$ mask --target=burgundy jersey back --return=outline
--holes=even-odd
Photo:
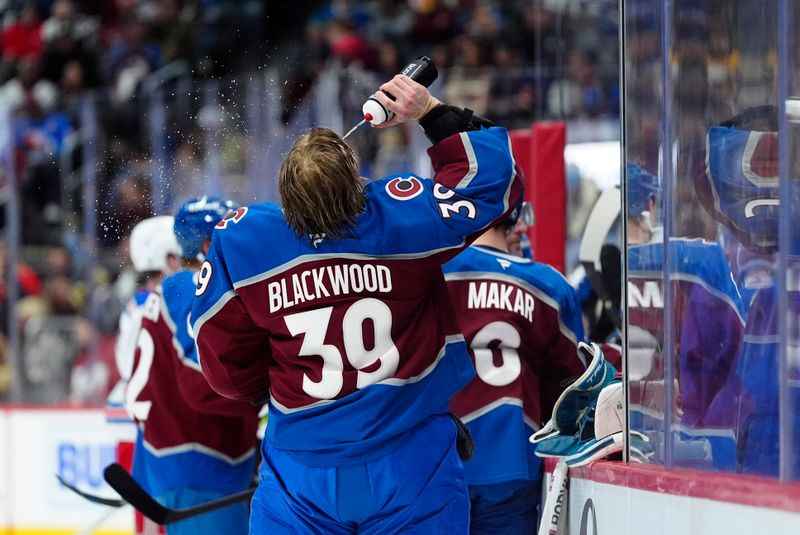
[[[444,266],[450,296],[476,368],[477,377],[452,399],[451,408],[469,427],[476,441],[476,456],[465,465],[469,484],[482,484],[521,478],[539,479],[539,465],[527,438],[548,418],[566,380],[580,375],[586,367],[577,353],[577,342],[583,338],[581,311],[576,292],[559,273],[550,267],[481,246],[472,246]]]
[[[127,407],[142,429],[142,447],[136,449],[136,474],[143,474],[148,491],[156,494],[184,487],[225,491],[240,490],[249,483],[255,457],[257,410],[248,403],[224,398],[211,389],[196,362],[180,343],[176,332],[181,324],[174,321],[161,292],[153,292],[145,302],[132,374],[127,393]],[[181,310],[185,313],[175,316],[185,327],[191,304],[191,298],[185,303],[173,304],[172,313]],[[193,296],[194,288],[190,281],[188,296]]]
[[[322,236],[298,236],[287,223],[281,208],[266,204],[253,205],[218,225],[200,278],[192,315],[202,370],[217,391],[237,399],[270,399],[270,415],[265,439],[275,448],[287,450],[307,463],[330,465],[373,459],[396,447],[397,439],[430,417],[447,411],[450,397],[475,375],[459,327],[451,309],[441,266],[485,228],[510,211],[521,194],[521,179],[514,165],[507,131],[498,127],[451,135],[428,150],[436,174],[433,180],[407,174],[369,182],[364,189],[365,205],[347,237],[335,240]]]

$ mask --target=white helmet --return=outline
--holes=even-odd
[[[174,218],[170,216],[156,216],[141,221],[132,230],[129,243],[129,250],[134,269],[138,272],[156,271],[163,272],[168,271],[167,256],[171,254],[180,258],[181,250],[173,231]]]

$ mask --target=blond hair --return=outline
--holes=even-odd
[[[286,221],[299,237],[324,235],[332,239],[344,238],[352,229],[356,218],[364,209],[365,201],[363,189],[364,183],[359,174],[355,155],[348,145],[331,129],[315,127],[297,139],[282,161],[279,177],[279,191]]]

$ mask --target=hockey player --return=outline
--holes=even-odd
[[[155,216],[142,221],[133,228],[129,241],[129,255],[137,276],[137,290],[128,302],[120,315],[118,331],[115,347],[115,355],[116,363],[122,379],[109,396],[109,403],[121,410],[124,405],[124,387],[129,379],[138,336],[142,307],[148,295],[156,289],[163,278],[175,272],[178,268],[178,260],[180,256],[180,247],[173,233],[174,218],[170,216]]]
[[[720,393],[736,391],[735,367],[743,336],[743,306],[722,248],[717,244],[698,239],[671,238],[667,243],[670,289],[673,306],[671,319],[673,355],[665,355],[664,303],[667,298],[663,272],[665,255],[662,229],[654,224],[658,188],[655,177],[630,162],[627,167],[628,291],[628,373],[630,384],[631,428],[648,434],[658,450],[663,440],[663,413],[674,410],[677,426],[675,460],[677,464],[712,467],[725,470],[735,470],[734,422],[730,402],[726,404]],[[666,366],[674,367],[675,385],[675,407],[663,407]],[[706,442],[712,448],[712,459],[706,459]]]
[[[115,347],[115,358],[120,380],[111,391],[106,402],[106,421],[112,424],[117,441],[116,459],[123,467],[131,468],[137,431],[134,421],[125,409],[125,392],[132,370],[143,306],[147,298],[158,286],[163,278],[175,272],[178,268],[180,249],[173,232],[174,217],[169,216],[156,216],[142,221],[133,228],[129,241],[129,256],[137,275],[137,290],[128,302],[120,315],[118,331]],[[159,530],[156,526],[137,511],[135,515],[135,523],[136,533],[154,533]]]
[[[524,231],[529,205],[520,203],[509,217],[487,230],[469,247],[443,267],[452,303],[477,369],[477,377],[452,399],[452,409],[470,429],[476,445],[474,458],[464,463],[471,501],[471,534],[535,533],[537,525],[537,506],[540,500],[542,465],[527,438],[547,419],[566,379],[580,376],[585,367],[577,351],[577,343],[584,338],[581,311],[576,292],[554,268],[509,253]]]
[[[167,507],[184,508],[245,489],[250,483],[256,458],[255,443],[258,409],[245,402],[227,399],[215,393],[202,375],[189,326],[189,317],[198,275],[196,270],[208,248],[213,228],[229,210],[237,208],[232,202],[210,197],[199,197],[183,203],[175,216],[174,230],[182,251],[184,269],[164,279],[160,287],[149,295],[144,305],[133,371],[126,395],[128,409],[143,429],[135,453],[133,474],[146,489]],[[168,535],[195,534],[245,534],[248,529],[248,508],[242,503],[167,526]]]
[[[395,114],[387,126],[415,118],[435,145],[428,150],[435,174],[432,180],[404,174],[364,183],[351,150],[333,131],[317,127],[298,138],[283,160],[279,181],[283,209],[265,204],[243,208],[216,228],[209,253],[202,268],[192,317],[203,372],[217,391],[234,399],[258,400],[269,396],[269,421],[262,451],[261,481],[252,501],[251,533],[467,533],[470,503],[456,445],[456,428],[448,413],[449,399],[474,376],[474,369],[449,300],[441,266],[486,228],[506,216],[519,200],[522,180],[514,164],[507,132],[463,110],[441,104],[421,85],[400,74],[384,84],[375,98]]]
[[[778,116],[775,106],[763,106],[750,109],[710,129],[707,135],[707,173],[698,177],[697,188],[702,205],[740,244],[736,255],[737,277],[748,300],[744,341],[736,373],[744,385],[746,395],[739,395],[728,409],[739,417],[738,469],[743,472],[778,477],[781,463],[780,410],[787,410],[791,428],[800,429],[800,390],[791,386],[800,378],[800,366],[795,356],[800,345],[800,238],[798,230],[800,187],[795,175],[779,179],[790,179],[792,200],[780,198],[778,170]],[[779,250],[779,217],[780,203],[793,201],[787,243],[787,274],[778,272],[777,257]],[[785,277],[786,283],[786,378],[780,376],[780,321],[778,276]],[[790,478],[800,477],[800,443],[795,434],[793,451],[784,453]],[[787,405],[780,407],[780,381],[789,379]]]

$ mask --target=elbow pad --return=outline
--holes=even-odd
[[[460,108],[443,104],[439,104],[418,121],[420,125],[431,142],[435,144],[456,133],[478,130],[483,127],[487,128],[495,125],[491,121],[474,115],[472,110],[468,108]]]

